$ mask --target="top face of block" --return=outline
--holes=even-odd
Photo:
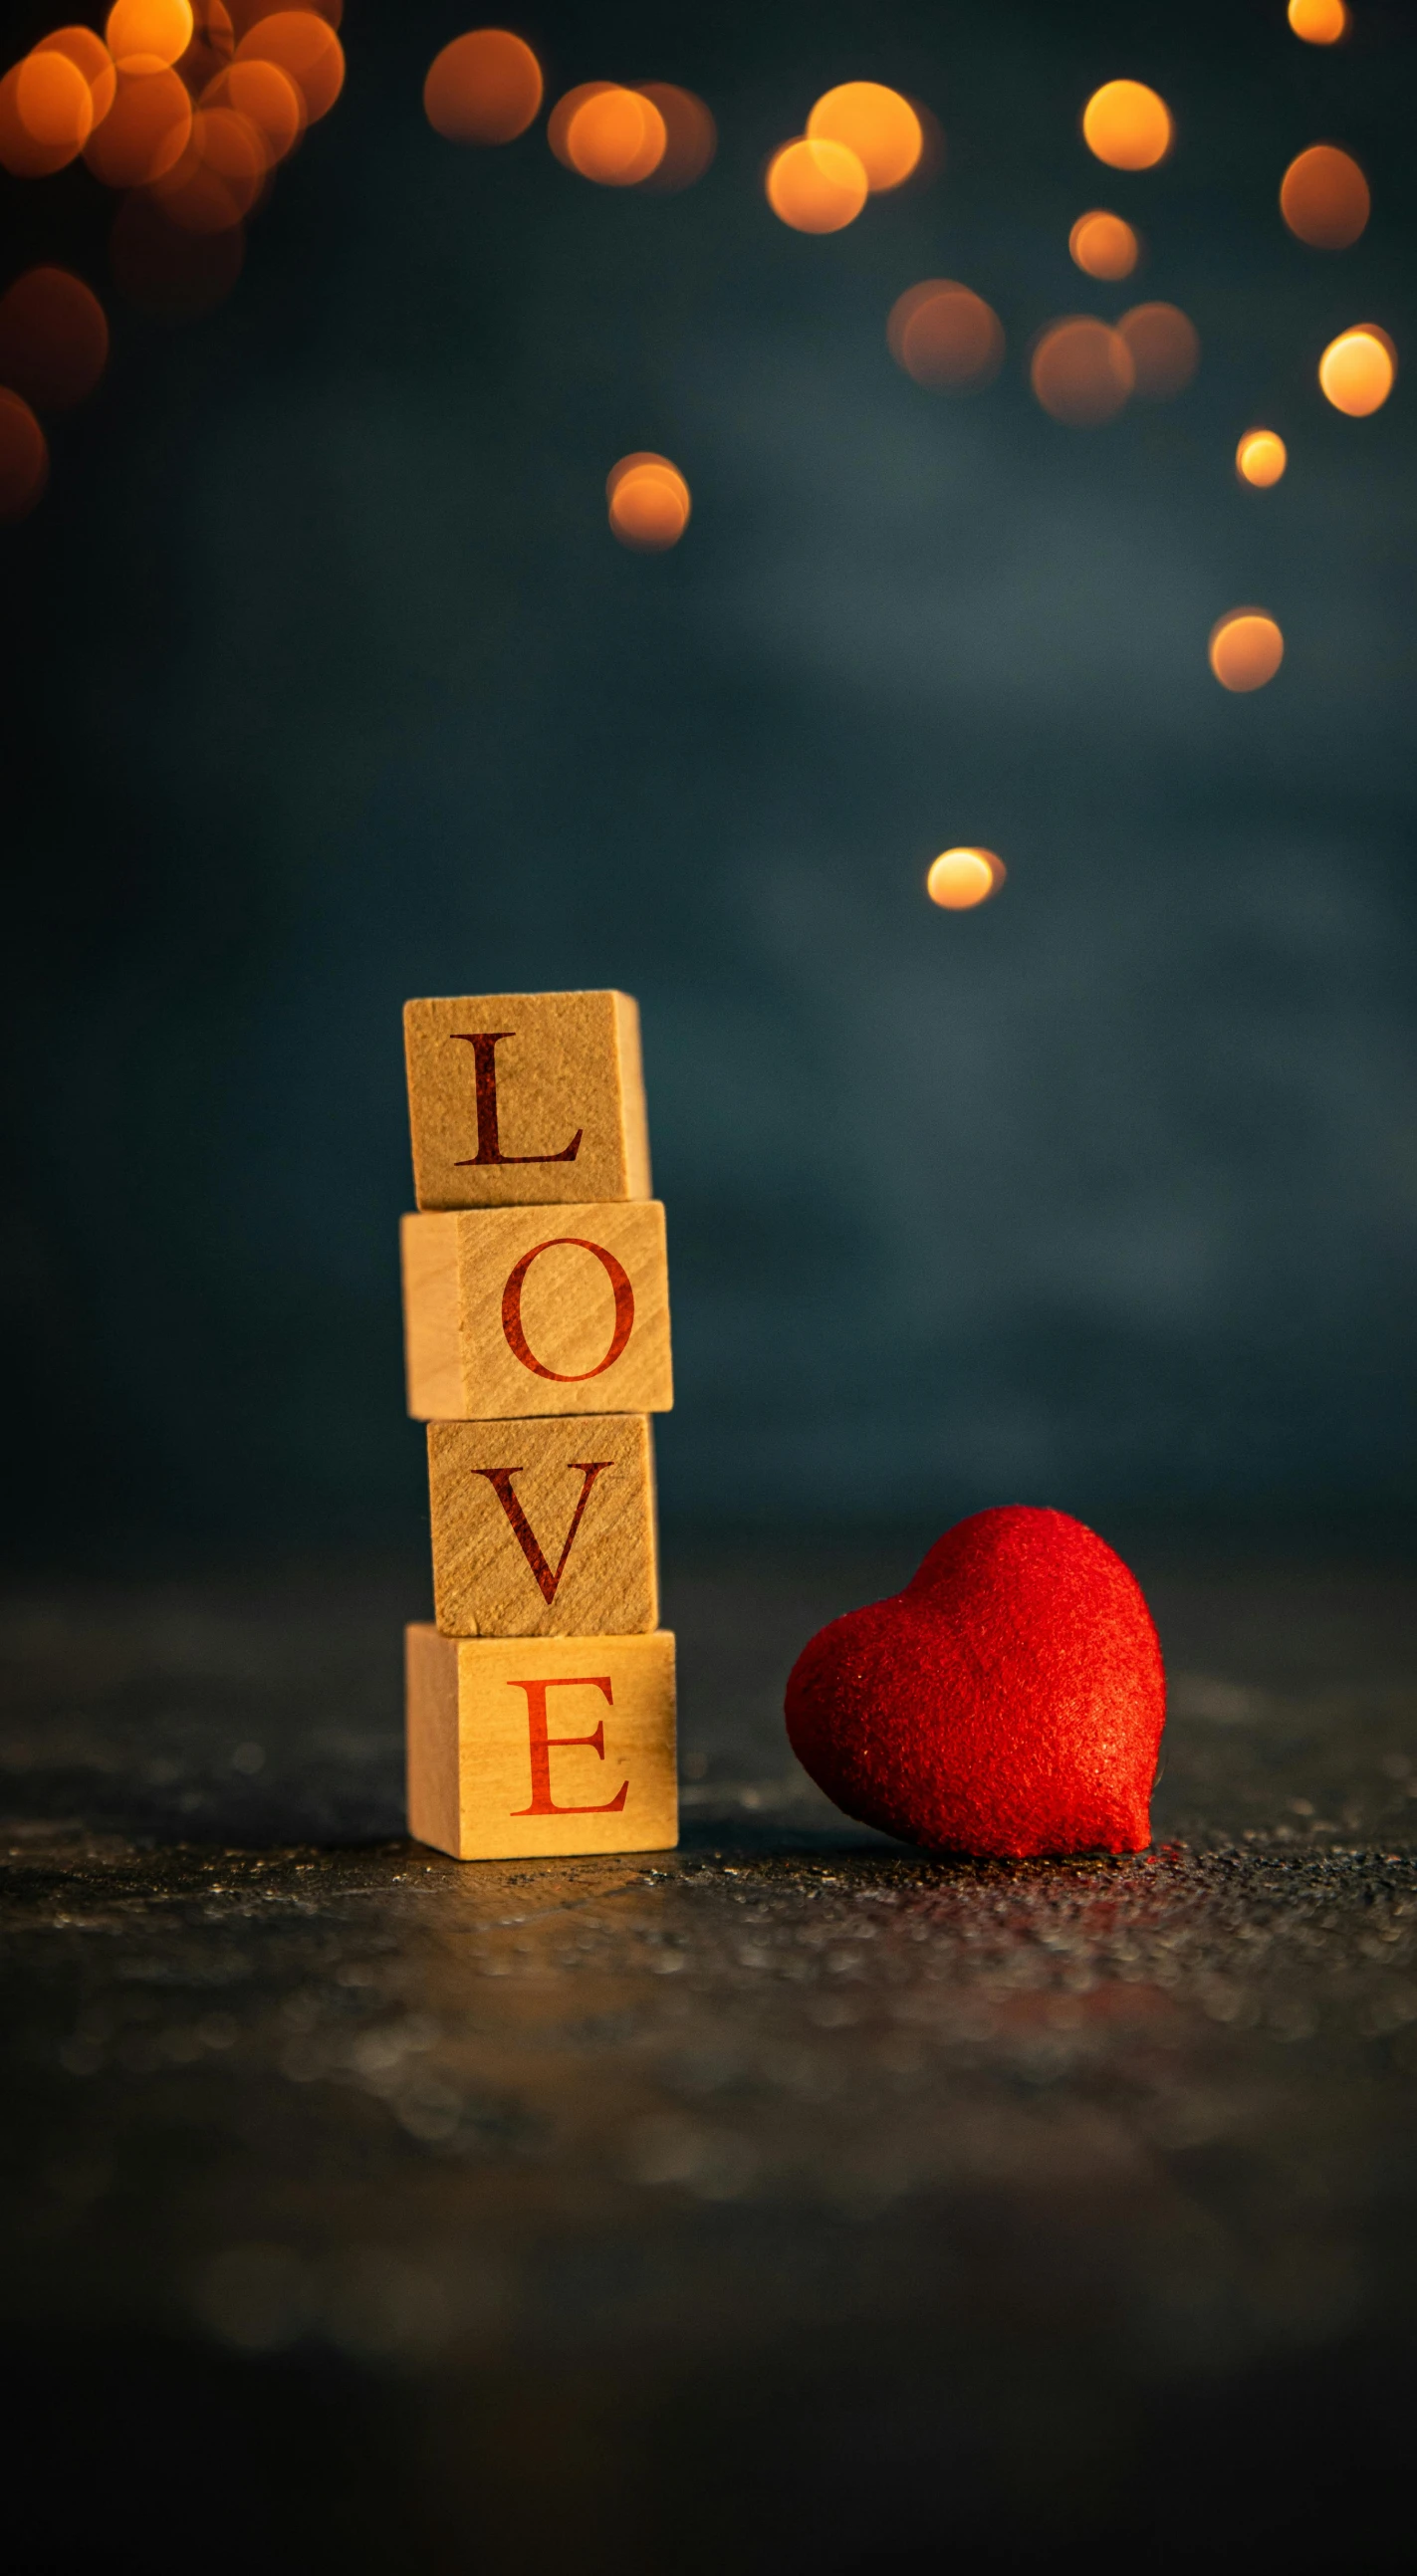
[[[410,1000],[404,1018],[416,1200],[420,1210],[648,1199],[651,1185],[637,1005],[615,990]]]

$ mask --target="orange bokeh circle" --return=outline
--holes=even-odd
[[[992,308],[969,288],[949,279],[930,279],[907,289],[893,306],[887,323],[887,343],[896,362],[922,386],[938,390],[959,390],[982,387],[997,375],[1005,350],[1003,328]]]
[[[1261,428],[1246,431],[1239,442],[1236,453],[1236,471],[1242,481],[1257,489],[1269,489],[1281,479],[1287,468],[1287,450],[1278,433]]]
[[[1130,274],[1137,264],[1140,246],[1136,231],[1125,220],[1105,210],[1095,209],[1079,217],[1072,227],[1069,238],[1070,255],[1081,270],[1099,280],[1116,281]]]
[[[869,192],[867,173],[858,156],[848,147],[832,141],[816,141],[804,136],[782,146],[772,157],[765,176],[765,190],[774,212],[791,228],[816,235],[841,230],[861,213]]]
[[[993,852],[978,846],[957,846],[940,853],[931,864],[925,880],[928,898],[940,908],[958,910],[974,908],[989,898],[1006,879],[1007,871],[1001,859]]]
[[[692,504],[686,479],[670,460],[652,451],[639,451],[621,458],[611,470],[606,483],[609,521],[614,534],[633,551],[664,551],[676,543],[688,525]]]
[[[1289,0],[1287,15],[1291,30],[1306,43],[1328,46],[1339,41],[1348,33],[1349,15],[1344,0]]]
[[[807,139],[842,144],[860,160],[871,193],[890,191],[900,186],[914,172],[921,159],[925,138],[920,118],[910,102],[896,91],[876,82],[858,81],[836,86],[817,100],[806,122]]]
[[[1281,629],[1271,615],[1259,609],[1239,609],[1228,612],[1213,627],[1208,646],[1211,669],[1219,683],[1231,693],[1247,693],[1266,685],[1276,674],[1283,659],[1284,645]]]
[[[1371,210],[1371,196],[1364,173],[1351,155],[1334,145],[1318,144],[1299,154],[1286,170],[1280,189],[1281,213],[1290,231],[1308,246],[1333,250],[1349,247],[1364,232]]]
[[[1174,134],[1169,110],[1157,93],[1145,85],[1125,78],[1106,83],[1087,101],[1082,120],[1084,138],[1093,155],[1109,166],[1136,172],[1156,166],[1169,152]]]
[[[276,162],[288,156],[306,127],[306,101],[290,76],[273,63],[256,57],[233,62],[216,76],[202,94],[202,109],[229,109],[247,121],[262,138],[269,159]]]
[[[286,73],[300,92],[310,121],[318,121],[334,106],[345,80],[344,52],[329,20],[313,9],[282,9],[261,18],[239,39],[235,61],[258,59],[272,63]]]
[[[1320,358],[1318,372],[1321,389],[1330,404],[1350,417],[1367,417],[1381,407],[1391,393],[1398,369],[1395,343],[1380,325],[1365,323],[1348,329],[1329,344]]]
[[[580,101],[563,128],[564,160],[580,175],[604,186],[632,186],[649,177],[664,156],[669,138],[665,121],[654,101],[643,93],[615,83],[596,87]]]
[[[544,84],[538,57],[524,40],[508,30],[484,27],[454,39],[436,55],[424,82],[423,103],[429,122],[445,139],[464,144],[489,146],[512,142],[529,128],[541,107]]]
[[[1031,385],[1038,402],[1055,419],[1072,427],[1092,427],[1109,421],[1123,409],[1135,386],[1135,368],[1130,350],[1120,331],[1091,316],[1068,316],[1047,327],[1035,343],[1030,364]]]
[[[186,52],[195,31],[191,0],[115,0],[105,24],[105,38],[110,55],[120,68],[130,63],[152,64],[170,67]]]

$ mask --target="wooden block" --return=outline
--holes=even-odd
[[[651,1184],[637,1004],[615,990],[544,994],[418,999],[405,1004],[404,1019],[416,1200],[420,1209],[648,1199]]]
[[[672,1409],[672,1392],[664,1215],[660,1202],[622,1202],[416,1214],[403,1219],[402,1236],[408,1410],[417,1419],[479,1419],[614,1412],[649,1413]]]
[[[651,1424],[644,1415],[608,1414],[592,1418],[432,1421],[427,1432],[436,1620],[442,1634],[454,1637],[520,1637],[652,1632],[659,1618]]]
[[[529,1640],[447,1638],[429,1623],[407,1629],[407,1734],[409,1830],[414,1837],[463,1860],[673,1848],[678,1838],[673,1634],[662,1630],[631,1636],[559,1637]]]

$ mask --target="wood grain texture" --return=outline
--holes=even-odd
[[[509,1637],[646,1633],[658,1625],[658,1591],[652,1434],[646,1416],[613,1414],[594,1417],[432,1422],[427,1433],[436,1622],[444,1635]]]
[[[416,1201],[420,1210],[648,1199],[651,1183],[638,1008],[632,997],[612,990],[563,993],[417,999],[405,1004],[404,1021]]]
[[[673,1402],[664,1211],[658,1201],[620,1202],[411,1214],[403,1219],[402,1236],[409,1413],[421,1420],[477,1419],[670,1410]]]
[[[463,1859],[669,1849],[679,1840],[675,1735],[675,1642],[671,1633],[508,1640],[445,1638],[429,1624],[408,1630],[409,1823],[414,1837]],[[456,1814],[449,1811],[444,1787],[456,1763]]]

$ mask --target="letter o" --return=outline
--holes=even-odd
[[[623,1353],[633,1328],[635,1311],[634,1293],[629,1276],[616,1256],[604,1247],[583,1238],[551,1238],[530,1248],[517,1262],[507,1280],[502,1296],[502,1321],[504,1336],[514,1356],[528,1369],[547,1379],[565,1383],[591,1379],[609,1369]],[[614,1291],[615,1313],[614,1331],[605,1356],[594,1367],[576,1372],[561,1372],[546,1366],[532,1354],[523,1329],[521,1313],[522,1288],[532,1263],[542,1252],[564,1244],[586,1249],[602,1263]]]

